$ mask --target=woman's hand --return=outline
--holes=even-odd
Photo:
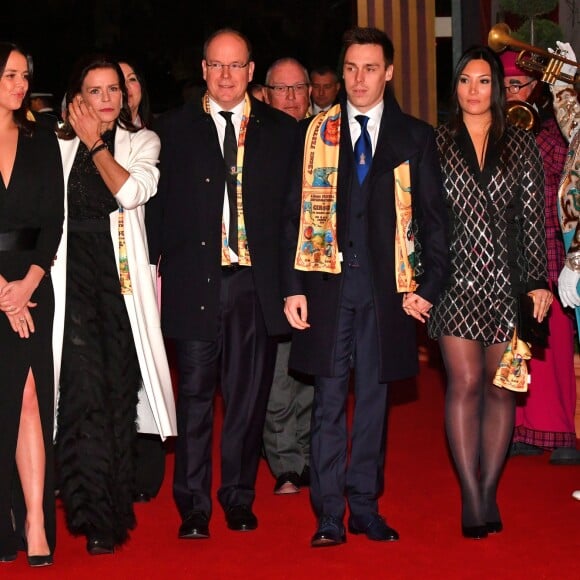
[[[106,129],[106,128],[92,107],[83,101],[82,96],[78,95],[68,104],[68,120],[76,134],[89,150],[101,140],[101,135]]]
[[[413,317],[424,324],[429,317],[429,311],[432,307],[432,303],[431,303],[415,293],[411,292],[404,295],[402,306],[405,313]]]
[[[0,290],[0,310],[11,316],[16,316],[20,315],[22,310],[27,307],[31,308],[36,306],[36,303],[31,302],[30,299],[36,287],[25,280],[16,280],[5,284]]]
[[[543,289],[538,289],[528,292],[528,295],[532,297],[534,305],[534,310],[533,315],[540,323],[545,318],[549,310],[553,300],[553,294],[549,290]]]
[[[19,314],[6,314],[13,331],[19,334],[20,338],[29,338],[30,334],[35,332],[34,322],[28,307],[24,307]]]

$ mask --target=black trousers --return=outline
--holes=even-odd
[[[216,341],[176,340],[175,345],[179,375],[177,406],[177,421],[178,435],[175,448],[174,498],[182,518],[195,509],[211,513],[212,434],[214,403],[216,388],[220,383],[224,406],[224,417],[221,435],[221,484],[218,491],[218,499],[224,509],[237,505],[252,505],[255,495],[255,484],[261,449],[261,439],[269,391],[273,376],[276,342],[268,336],[254,285],[251,268],[241,268],[236,271],[223,271],[220,298],[218,334]]]

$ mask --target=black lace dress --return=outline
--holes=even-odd
[[[127,539],[129,530],[136,526],[133,505],[137,394],[140,386],[140,373],[129,319],[120,287],[110,229],[110,213],[118,209],[117,203],[100,176],[85,146],[80,143],[68,180],[68,238],[65,318],[58,417],[57,447],[60,493],[65,509],[67,525],[72,533],[120,544]],[[114,143],[112,131],[102,136],[112,152]]]

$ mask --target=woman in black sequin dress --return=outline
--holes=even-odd
[[[450,121],[436,131],[450,220],[451,275],[445,292],[431,311],[428,326],[429,335],[439,341],[447,374],[445,420],[448,439],[460,482],[462,498],[462,532],[465,537],[482,538],[503,528],[496,497],[498,483],[512,435],[515,409],[515,394],[492,384],[498,364],[513,334],[518,293],[529,292],[535,300],[534,314],[540,321],[546,314],[552,299],[547,282],[544,224],[542,161],[533,135],[506,124],[503,73],[499,59],[488,47],[473,47],[463,55],[456,68]]]

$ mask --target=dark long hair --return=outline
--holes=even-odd
[[[146,82],[140,71],[140,67],[136,65],[135,61],[130,58],[121,57],[117,58],[117,63],[125,63],[131,67],[141,87],[141,100],[138,109],[138,114],[144,127],[151,129],[153,122],[153,115],[151,107],[149,95]]]
[[[123,74],[121,69],[116,61],[107,55],[98,53],[83,56],[76,62],[71,73],[65,95],[65,110],[76,96],[81,92],[84,81],[89,72],[96,69],[111,69],[116,72],[123,99],[122,105],[119,116],[116,121],[116,125],[121,127],[131,132],[135,132],[139,129],[133,124],[131,114],[128,105],[128,96]],[[67,116],[65,112],[65,120],[62,127],[58,130],[58,137],[67,140],[73,139],[76,135],[72,127],[66,118]]]
[[[457,95],[457,89],[460,76],[469,62],[473,60],[483,60],[489,64],[491,72],[492,91],[491,96],[491,114],[492,120],[490,130],[490,134],[495,141],[499,141],[505,132],[506,126],[506,115],[505,110],[506,104],[503,67],[495,52],[486,46],[473,46],[465,51],[457,64],[453,75],[449,125],[452,134],[456,134],[463,122],[463,117]]]
[[[4,74],[6,65],[9,57],[12,52],[17,52],[24,56],[27,61],[29,76],[29,87],[19,109],[13,111],[13,118],[18,128],[23,130],[24,134],[31,135],[35,126],[33,121],[26,116],[29,109],[29,101],[30,87],[32,83],[33,62],[31,56],[26,53],[21,47],[13,43],[4,41],[0,43],[0,77]]]

